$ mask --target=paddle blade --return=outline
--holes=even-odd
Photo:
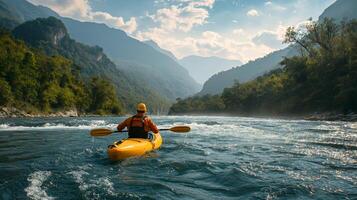
[[[106,136],[111,134],[112,132],[113,134],[113,130],[102,128],[97,128],[99,129],[94,129],[90,131],[90,135],[93,136]]]
[[[169,129],[169,130],[174,132],[185,133],[183,132],[188,132],[192,129],[188,126],[176,126]]]

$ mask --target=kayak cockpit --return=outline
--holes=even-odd
[[[108,146],[108,150],[107,150],[109,158],[112,160],[119,160],[135,156],[141,156],[149,152],[157,149],[161,147],[162,142],[162,138],[159,132],[156,135],[155,133],[153,139],[133,138],[124,139],[120,141],[114,142],[114,144]]]

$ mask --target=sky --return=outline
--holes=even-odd
[[[273,51],[283,48],[288,44],[282,44],[286,28],[290,26],[298,26],[305,23],[310,17],[316,21],[319,15],[336,0],[27,0],[32,3],[49,7],[62,16],[68,17],[82,21],[89,21],[103,23],[111,27],[123,30],[130,36],[142,41],[147,40],[154,40],[161,48],[171,51],[178,59],[190,55],[209,56],[215,56],[247,62],[263,56]]]

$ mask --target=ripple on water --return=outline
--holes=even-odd
[[[153,116],[154,120],[161,127],[186,124],[192,127],[191,133],[183,134],[163,133],[164,142],[161,149],[147,156],[113,163],[108,161],[106,151],[107,145],[125,136],[113,134],[107,137],[93,139],[88,134],[88,129],[100,127],[114,127],[121,118],[109,117],[102,118],[20,119],[0,121],[0,178],[2,182],[0,193],[16,194],[21,193],[25,198],[34,199],[72,198],[77,199],[236,199],[334,199],[353,198],[355,194],[357,161],[357,123],[337,122],[313,122],[301,120],[284,120],[230,117],[181,117],[175,116],[163,117]],[[14,168],[19,169],[12,172]]]
[[[78,185],[78,188],[83,195],[86,199],[94,199],[109,198],[126,196],[129,194],[117,192],[115,188],[114,187],[114,183],[112,182],[110,177],[106,176],[101,177],[101,175],[93,174],[94,173],[88,171],[92,170],[92,167],[94,166],[88,165],[84,165],[86,166],[81,166],[77,169],[69,172],[67,174],[71,176],[76,184]]]
[[[0,129],[7,129],[9,126],[9,124],[0,124]]]
[[[200,123],[208,125],[219,125],[223,124],[216,121],[202,121],[204,122],[200,122]]]
[[[117,123],[110,123],[104,120],[95,120],[91,121],[80,121],[81,123],[75,121],[70,123],[60,123],[56,122],[38,123],[31,126],[16,125],[4,123],[6,124],[0,124],[0,131],[25,131],[30,130],[28,131],[39,130],[57,130],[66,129],[70,130],[77,129],[89,130],[95,128],[106,127],[104,128],[112,127],[116,127]]]
[[[26,189],[25,187],[25,191],[27,195],[30,199],[39,200],[51,200],[56,198],[49,196],[48,195],[46,191],[46,187],[43,186],[44,182],[48,179],[49,176],[51,176],[51,172],[49,171],[37,171],[30,174],[27,179],[30,184]]]

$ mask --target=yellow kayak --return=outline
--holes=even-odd
[[[159,132],[158,134],[153,134],[154,138],[152,140],[148,139],[138,138],[130,138],[115,142],[114,143],[113,145],[109,145],[107,150],[109,158],[112,160],[119,160],[135,156],[141,156],[149,152],[157,149],[161,147],[162,142],[162,138]]]

